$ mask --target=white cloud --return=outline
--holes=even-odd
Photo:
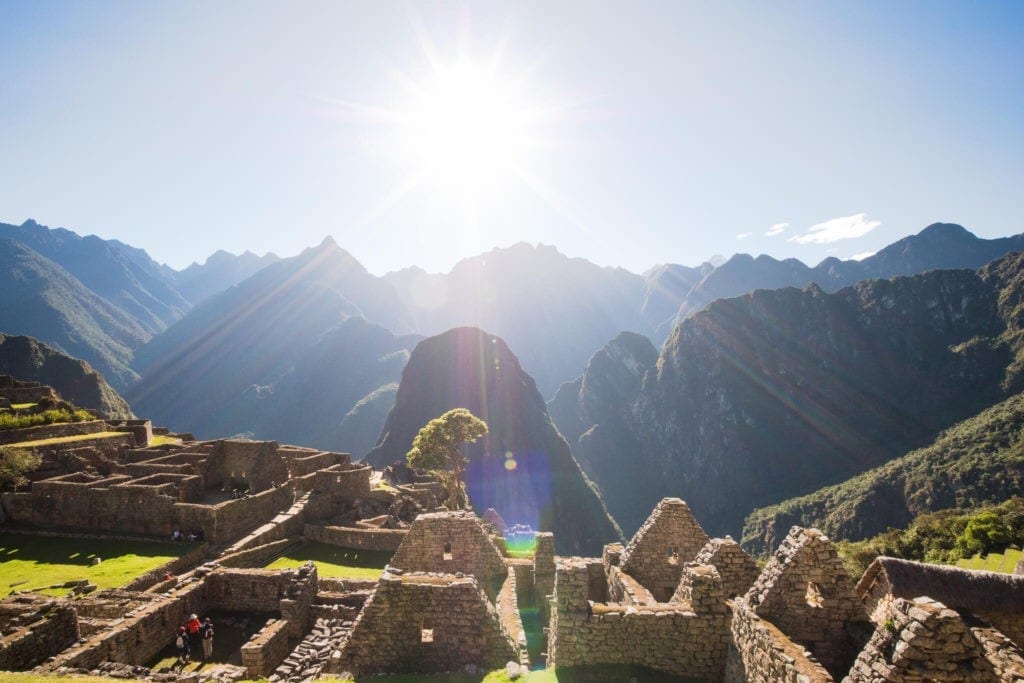
[[[740,233],[736,235],[736,239],[739,240],[743,240],[751,236],[752,236],[753,233],[749,232],[744,232],[746,233]]]
[[[805,234],[795,236],[788,240],[801,244],[828,244],[839,241],[864,236],[881,225],[881,221],[868,221],[865,213],[852,216],[836,218],[811,226]]]
[[[769,237],[775,236],[780,234],[786,230],[789,227],[789,223],[779,223],[771,226],[764,234],[764,236]]]
[[[874,255],[877,252],[864,252],[850,256],[847,260],[860,261]]]

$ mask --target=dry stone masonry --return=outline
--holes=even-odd
[[[323,675],[507,670],[516,676],[529,666],[638,665],[696,682],[889,683],[1024,681],[1024,578],[879,558],[855,587],[829,539],[816,530],[794,527],[762,571],[732,539],[709,539],[681,499],[663,499],[628,544],[609,543],[598,558],[556,557],[553,534],[537,533],[533,558],[511,558],[499,533],[505,522],[493,510],[484,521],[469,512],[437,510],[438,483],[408,472],[404,482],[379,487],[379,475],[342,454],[248,440],[184,441],[182,445],[150,447],[148,425],[125,423],[123,445],[50,451],[27,491],[2,494],[4,519],[26,533],[94,534],[165,539],[173,529],[201,529],[206,539],[183,556],[117,590],[90,592],[90,586],[68,585],[68,599],[18,592],[0,602],[0,670],[31,670],[41,674],[89,672],[105,676],[176,680],[178,673],[146,668],[170,649],[176,628],[190,612],[215,614],[226,623],[244,624],[239,667],[221,663],[187,675],[196,681],[267,677],[274,683],[308,681]],[[375,581],[322,578],[314,564],[275,572],[262,568],[286,551],[311,540],[357,550],[394,551],[389,565]],[[540,651],[530,650],[525,610],[541,615]]]

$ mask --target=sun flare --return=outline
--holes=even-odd
[[[502,82],[495,73],[466,62],[459,62],[451,66],[438,68],[429,83],[419,84],[409,107],[402,116],[400,152],[408,156],[414,166],[427,182],[457,195],[464,201],[479,193],[499,190],[527,165],[530,151],[536,143],[538,121],[535,108],[529,105],[520,88],[509,82]]]

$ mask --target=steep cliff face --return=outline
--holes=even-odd
[[[509,523],[526,522],[538,529],[554,531],[560,553],[599,553],[601,545],[621,536],[598,495],[583,476],[566,443],[551,422],[535,384],[503,340],[475,328],[457,328],[422,341],[414,349],[402,375],[394,405],[375,448],[364,460],[379,469],[403,458],[421,426],[452,408],[465,407],[489,424],[489,435],[466,449],[470,460],[467,486],[472,504],[480,513],[492,507]]]
[[[124,419],[133,417],[127,402],[95,371],[84,361],[70,357],[30,337],[5,335],[0,332],[0,374],[9,375],[23,381],[33,381],[53,387],[61,397],[75,405],[95,410],[107,417]]]
[[[638,466],[635,457],[635,443],[631,435],[633,416],[628,407],[635,405],[640,395],[645,376],[656,368],[658,353],[647,337],[632,333],[622,333],[591,357],[583,376],[577,382],[564,384],[549,404],[549,411],[558,429],[573,446],[573,452],[585,474],[601,488],[608,508],[615,519],[627,519],[638,525],[649,512],[651,505],[644,483],[649,473]],[[638,514],[642,515],[639,521],[634,521]]]
[[[995,292],[998,303],[998,337],[979,336],[962,345],[961,350],[973,349],[976,355],[1007,355],[1009,359],[1001,386],[1008,397],[944,431],[930,445],[830,487],[754,511],[744,522],[743,543],[752,551],[765,552],[795,524],[818,527],[835,538],[857,540],[909,524],[916,515],[951,508],[970,508],[997,504],[1019,493],[1024,472],[1020,428],[1024,415],[1024,312],[1024,254],[1012,253],[978,270],[979,279]],[[971,398],[970,387],[965,385],[965,398]]]
[[[684,497],[711,533],[738,533],[744,515],[753,508],[841,480],[929,442],[939,430],[973,414],[1002,397],[1001,381],[1010,356],[1003,346],[978,341],[998,335],[1005,328],[997,310],[998,292],[971,271],[935,271],[910,278],[868,281],[829,295],[817,287],[760,291],[742,297],[717,301],[677,326],[634,399],[578,438],[574,447],[627,533],[642,521],[651,501],[670,494]],[[646,492],[621,501],[622,478],[633,471],[629,486]],[[624,398],[621,392],[605,402],[606,406]]]

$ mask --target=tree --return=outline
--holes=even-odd
[[[970,557],[976,554],[986,555],[991,552],[995,552],[1003,550],[1012,542],[1012,536],[1010,530],[1003,521],[995,510],[987,510],[969,518],[964,530],[957,540],[957,546],[962,552],[964,557]]]
[[[16,490],[18,486],[22,485],[28,481],[26,474],[38,467],[42,458],[33,451],[0,446],[0,488],[10,487]]]
[[[464,488],[466,465],[468,461],[462,453],[462,444],[474,442],[489,432],[486,423],[464,408],[458,408],[449,411],[437,418],[430,421],[418,432],[406,457],[410,466],[430,470],[440,474],[448,494],[446,505],[451,509],[460,509],[468,503]]]

